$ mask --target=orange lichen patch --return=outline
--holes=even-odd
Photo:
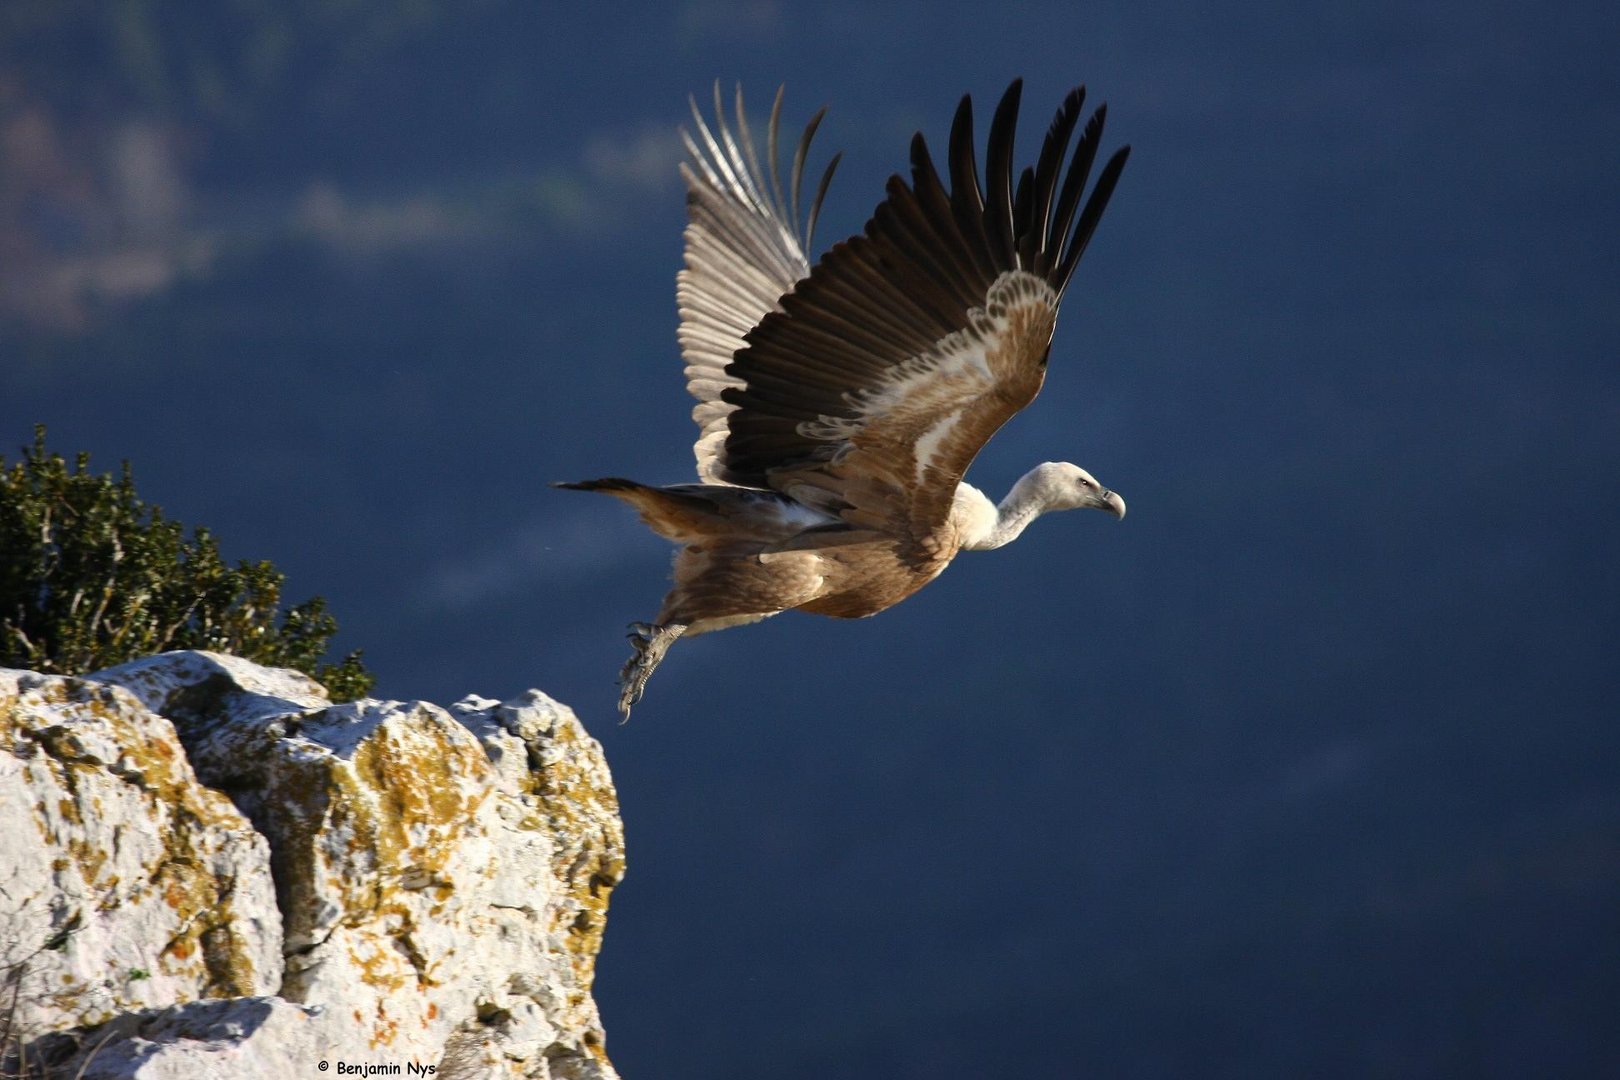
[[[435,974],[438,962],[424,953],[418,942],[416,917],[409,898],[385,898],[377,906],[350,912],[343,920],[345,929],[328,939],[327,948],[344,950],[347,968],[355,972],[360,982],[376,990],[380,999],[394,1001],[397,1008],[418,1009],[428,1000],[423,995],[444,981]],[[299,992],[299,986],[293,985],[292,992]]]
[[[407,961],[396,951],[386,948],[373,937],[356,934],[349,938],[348,960],[361,974],[361,981],[386,995],[400,992],[416,986],[416,979]]]
[[[392,1046],[399,1033],[399,1020],[389,1015],[387,1000],[378,1001],[376,1009],[376,1018],[371,1025],[370,1048],[375,1049]]]
[[[58,801],[58,813],[63,820],[76,825],[82,823],[76,802],[71,799],[63,799]]]

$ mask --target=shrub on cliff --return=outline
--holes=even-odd
[[[282,574],[268,561],[223,563],[214,536],[201,526],[190,531],[137,498],[128,462],[118,477],[90,473],[87,453],[80,453],[71,467],[60,455],[46,451],[44,426],[38,426],[33,445],[13,464],[0,455],[0,665],[51,673],[81,674],[168,649],[200,649],[231,653],[265,665],[294,668],[318,679],[340,702],[364,695],[375,681],[355,651],[335,665],[320,662],[338,625],[319,596],[281,611]]]

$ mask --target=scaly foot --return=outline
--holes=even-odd
[[[647,682],[671,646],[688,628],[686,624],[673,623],[664,625],[634,622],[629,625],[631,633],[627,635],[635,652],[622,668],[619,677],[620,694],[619,707],[623,722],[628,721],[632,707],[641,700]]]

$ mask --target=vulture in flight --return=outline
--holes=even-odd
[[[697,482],[658,487],[611,477],[557,486],[611,494],[634,506],[648,527],[677,544],[672,586],[654,622],[630,624],[634,653],[621,672],[619,706],[625,719],[670,646],[681,637],[754,622],[788,609],[845,618],[870,616],[901,601],[935,578],[959,552],[1006,545],[1045,511],[1090,507],[1124,518],[1125,501],[1074,464],[1045,462],[1024,475],[998,505],[962,479],[980,448],[1041,388],[1060,301],[1121,174],[1128,146],[1110,156],[1086,197],[1107,108],[1093,111],[1070,151],[1085,97],[1083,86],[1066,95],[1047,131],[1036,164],[1014,173],[1013,145],[1022,81],[1011,83],[990,124],[981,186],[970,97],[957,108],[941,175],[920,132],[911,140],[911,182],[895,174],[863,233],[835,245],[813,267],[805,255],[837,157],[826,168],[801,229],[800,192],[807,152],[825,109],[811,118],[797,144],[785,199],[776,162],[781,91],[770,116],[764,172],[737,91],[734,131],[727,125],[717,83],[713,130],[693,103],[696,134],[682,132],[691,159],[680,168],[688,190],[684,270],[678,275],[679,337],[699,435],[695,445]]]

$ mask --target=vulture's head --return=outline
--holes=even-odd
[[[1126,503],[1120,495],[1104,487],[1086,470],[1067,462],[1048,462],[1039,466],[1025,477],[1025,481],[1034,483],[1036,494],[1053,510],[1088,508],[1102,510],[1122,520],[1126,513]]]

